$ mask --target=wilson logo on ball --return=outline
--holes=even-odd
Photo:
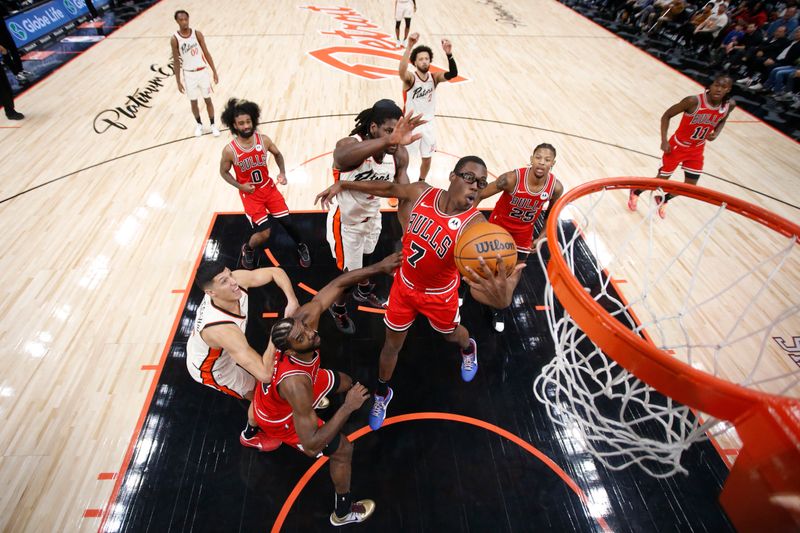
[[[503,251],[515,249],[515,244],[512,242],[504,242],[497,239],[490,241],[480,241],[475,244],[477,253],[481,253]]]

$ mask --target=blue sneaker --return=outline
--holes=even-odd
[[[478,368],[477,347],[474,339],[470,338],[469,341],[472,348],[472,353],[468,354],[468,355],[461,352],[462,357],[461,372],[462,381],[469,382],[473,379],[477,372]]]
[[[388,393],[385,397],[375,394],[373,405],[370,411],[368,419],[369,425],[373,431],[377,430],[381,427],[386,416],[386,410],[393,397],[393,392],[391,388],[388,388]]]

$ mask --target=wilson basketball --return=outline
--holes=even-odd
[[[517,254],[515,242],[509,233],[500,226],[487,222],[473,223],[465,229],[458,238],[455,248],[454,256],[457,267],[461,274],[467,276],[466,266],[468,266],[479,275],[483,275],[478,258],[482,256],[487,265],[493,272],[497,272],[497,255],[501,257],[506,269],[506,273],[510,273],[516,264]]]

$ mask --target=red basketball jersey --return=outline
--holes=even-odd
[[[438,208],[438,202],[444,190],[432,187],[425,191],[417,201],[412,210],[403,240],[403,260],[399,270],[402,281],[409,287],[431,294],[447,292],[458,286],[460,279],[454,259],[454,246],[460,232],[473,217],[479,216],[479,212],[474,206],[465,211],[455,215],[447,215]]]
[[[253,404],[259,418],[269,423],[279,424],[285,422],[292,417],[292,406],[278,394],[277,386],[286,378],[292,376],[307,376],[313,386],[320,368],[320,362],[319,351],[315,352],[314,358],[309,362],[305,362],[289,355],[285,355],[278,349],[275,354],[276,362],[274,367],[272,380],[270,384],[259,383],[255,390]]]
[[[677,129],[672,136],[679,145],[685,147],[693,147],[703,145],[708,134],[714,130],[718,124],[729,112],[729,102],[721,103],[719,107],[714,107],[709,104],[705,92],[697,96],[698,100],[698,106],[694,113],[684,113]]]
[[[268,163],[269,152],[265,148],[262,142],[262,138],[258,133],[254,133],[255,141],[253,146],[248,149],[244,149],[235,139],[231,141],[230,145],[234,153],[234,168],[237,181],[242,184],[249,183],[255,184],[257,189],[273,182],[269,176]]]
[[[504,190],[492,211],[489,221],[504,228],[513,234],[528,231],[533,232],[533,225],[541,213],[544,206],[551,197],[557,180],[551,172],[547,177],[543,187],[534,193],[530,190],[527,183],[527,177],[531,171],[530,167],[515,169],[517,180],[514,192],[510,194]]]

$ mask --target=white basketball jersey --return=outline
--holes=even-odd
[[[223,324],[235,324],[244,334],[247,323],[247,314],[248,296],[246,290],[242,289],[242,295],[239,302],[241,315],[232,314],[214,305],[210,296],[206,294],[197,310],[196,317],[187,344],[187,366],[192,366],[200,370],[217,373],[232,369],[237,364],[225,349],[209,347],[201,337],[201,333],[205,328]]]
[[[404,110],[406,114],[410,111],[415,115],[422,114],[423,119],[430,122],[435,118],[435,83],[432,75],[429,71],[426,82],[422,80],[418,72],[413,72],[414,82],[412,86],[404,92]]]
[[[199,43],[196,37],[195,30],[192,29],[189,37],[185,38],[178,32],[174,33],[178,43],[181,62],[181,69],[187,71],[195,71],[206,66],[205,60]]]
[[[359,224],[370,218],[380,216],[380,198],[360,192],[347,190],[339,192],[334,199],[338,203],[342,224]],[[386,153],[381,163],[376,162],[372,156],[363,161],[361,165],[352,171],[341,171],[334,168],[334,181],[394,181],[395,175],[395,161],[393,155]],[[353,138],[362,141],[360,136],[354,134]]]

